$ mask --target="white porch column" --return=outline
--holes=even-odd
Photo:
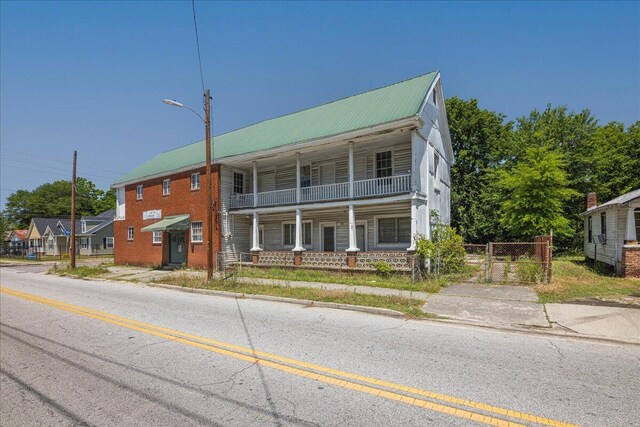
[[[300,203],[301,201],[301,186],[300,188],[301,172],[300,173],[301,166],[300,153],[296,153],[296,203]],[[298,246],[297,243],[296,246]]]
[[[637,241],[636,229],[635,218],[634,207],[630,205],[627,211],[626,231],[626,235],[625,240],[628,241]]]
[[[296,217],[295,242],[295,246],[292,250],[298,252],[301,251],[306,251],[302,244],[302,226],[301,209],[297,208],[296,211]]]
[[[253,207],[257,207],[258,198],[257,194],[258,190],[257,163],[256,161],[253,161]],[[254,217],[255,219],[255,214]]]
[[[416,249],[415,244],[416,236],[418,232],[418,216],[417,201],[415,197],[412,197],[411,202],[411,244],[409,248],[406,249],[409,251],[415,251]]]
[[[349,247],[346,252],[357,252],[360,250],[357,246],[356,222],[355,217],[355,211],[354,207],[351,203],[349,206],[349,216],[348,220],[349,236]]]
[[[259,215],[257,212],[253,212],[252,234],[252,245],[251,252],[260,251],[263,249],[260,247],[259,238]]]
[[[353,142],[351,141],[348,146],[348,166],[349,198],[352,199],[354,195],[354,161]],[[351,222],[352,212],[353,211],[352,206],[350,206],[350,220]],[[350,244],[350,247],[355,248],[355,244],[353,245]],[[354,227],[355,230],[355,224]]]

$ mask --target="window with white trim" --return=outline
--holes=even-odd
[[[191,174],[191,190],[198,190],[200,187],[200,172]]]
[[[389,218],[378,218],[377,223],[378,228],[377,232],[378,244],[384,244],[409,243],[411,242],[411,221],[410,217],[391,217]]]
[[[309,165],[301,165],[300,168],[300,187],[303,188],[310,187],[311,185],[311,166]]]
[[[87,230],[86,221],[82,220],[84,221],[81,221],[81,231],[82,233],[86,233]]]
[[[112,237],[106,237],[105,240],[105,249],[112,249],[114,246],[114,238]]]
[[[381,178],[388,177],[392,176],[393,172],[392,157],[392,151],[388,150],[390,151],[377,152],[375,156],[375,164],[376,178]]]
[[[164,179],[163,182],[163,196],[169,195],[170,193],[170,179]]]
[[[434,151],[433,159],[434,179],[434,187],[435,189],[439,189],[440,185],[440,179],[439,175],[440,169],[439,165],[440,161],[440,157],[437,152]]]
[[[592,243],[593,241],[593,237],[592,220],[592,216],[589,216],[588,219],[588,243]]]
[[[88,238],[84,238],[84,237],[80,239],[80,245],[81,249],[88,249]]]
[[[233,179],[233,193],[236,194],[243,194],[244,192],[244,174],[239,172],[234,172]]]
[[[601,235],[602,233],[604,239],[603,244],[606,244],[607,242],[607,231],[606,216],[606,212],[602,212],[600,216],[601,216]]]
[[[143,185],[137,185],[136,190],[136,200],[142,200],[143,198]]]
[[[191,223],[191,237],[190,241],[194,243],[202,243],[203,239],[203,222],[201,221],[195,221]]]
[[[154,244],[158,244],[162,243],[162,231],[153,231],[152,242]]]
[[[132,241],[134,240],[134,227],[130,226],[128,229],[127,240]]]
[[[295,239],[296,227],[295,222],[291,222],[287,223],[283,223],[283,246],[294,246],[296,242],[296,237]],[[302,246],[312,246],[312,221],[303,221],[301,225],[302,227]]]

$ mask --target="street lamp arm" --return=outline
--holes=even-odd
[[[204,118],[196,111],[190,107],[186,105],[170,99],[164,99],[163,101],[165,104],[177,107],[184,108],[188,109],[200,118],[202,122],[206,124],[206,122]]]
[[[183,105],[183,107],[189,110],[199,117],[200,118],[202,122],[206,124],[206,121],[198,112],[186,105]]]

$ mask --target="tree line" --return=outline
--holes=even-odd
[[[452,224],[468,243],[485,243],[489,241],[530,240],[536,235],[554,233],[556,246],[563,250],[582,249],[583,235],[583,220],[579,215],[586,210],[586,193],[596,192],[600,204],[634,189],[640,188],[640,120],[627,127],[617,121],[601,125],[590,111],[571,112],[565,107],[548,107],[543,111],[535,111],[509,122],[504,114],[480,108],[476,99],[464,100],[455,97],[447,100],[446,105],[455,160],[452,170],[451,196]]]
[[[32,217],[46,217],[71,216],[71,181],[58,180],[51,183],[42,184],[32,191],[19,190],[8,196],[3,214],[3,222],[8,223],[7,227],[19,228],[27,228]],[[115,190],[104,191],[96,187],[94,183],[85,178],[80,177],[76,178],[76,214],[80,216],[93,216],[110,209],[114,209],[116,201]]]

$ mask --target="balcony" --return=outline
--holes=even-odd
[[[409,192],[411,188],[410,174],[363,180],[353,182],[353,199],[392,195]],[[306,187],[300,189],[300,203],[311,203],[342,200],[349,199],[349,182]],[[256,207],[297,204],[296,188],[263,192],[257,193]],[[234,209],[254,207],[254,195],[254,193],[231,195],[230,208]]]

